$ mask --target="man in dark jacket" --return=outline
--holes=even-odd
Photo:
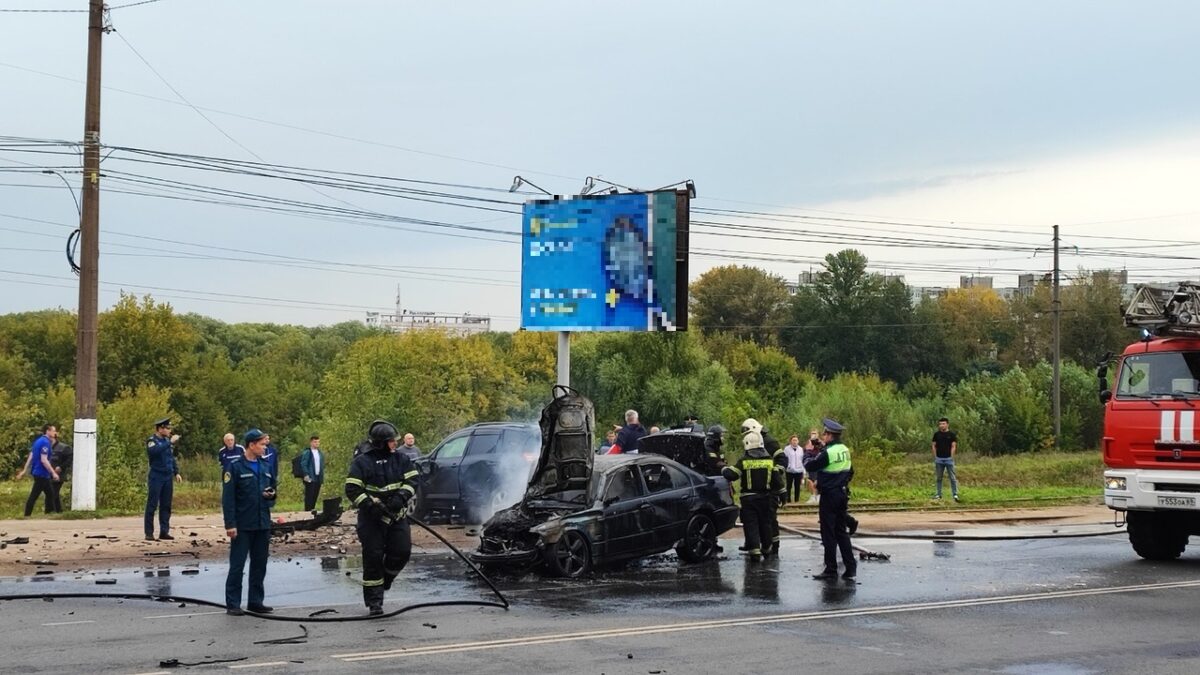
[[[616,441],[609,454],[638,454],[641,438],[647,435],[647,430],[639,423],[639,413],[635,410],[626,410],[625,417],[626,423],[624,427],[615,427],[618,432]]]
[[[222,506],[225,528],[231,542],[230,564],[225,587],[227,614],[240,616],[244,613],[241,607],[242,583],[247,555],[250,560],[249,584],[247,609],[254,613],[269,613],[274,609],[264,604],[265,593],[264,584],[271,532],[270,508],[274,504],[276,480],[265,457],[267,438],[259,429],[250,429],[244,436],[245,451],[242,457],[232,459],[223,475]]]
[[[820,495],[819,512],[821,538],[824,551],[824,570],[813,578],[820,580],[837,579],[837,558],[839,549],[845,569],[842,577],[850,581],[856,578],[857,565],[850,537],[850,521],[848,511],[849,484],[853,474],[850,452],[840,439],[845,427],[830,419],[825,419],[823,439],[825,446],[815,457],[804,465],[810,475],[817,474],[816,485]]]
[[[309,511],[314,510],[320,491],[325,473],[325,457],[320,448],[320,437],[313,434],[310,439],[310,447],[302,452],[300,456],[300,465],[303,475],[302,479],[304,483],[304,510]]]
[[[385,591],[390,588],[395,578],[405,567],[411,555],[411,534],[407,516],[409,503],[415,494],[418,471],[407,456],[397,451],[397,430],[390,422],[376,421],[369,430],[370,449],[353,459],[345,483],[345,493],[358,510],[356,530],[362,547],[363,577],[362,581],[364,602],[371,616],[381,615]]]

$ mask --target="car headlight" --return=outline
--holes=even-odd
[[[1126,477],[1105,477],[1105,489],[1112,490],[1119,490],[1123,491],[1127,489]]]

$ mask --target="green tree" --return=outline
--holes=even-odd
[[[826,256],[823,271],[817,274],[814,283],[800,287],[791,304],[791,318],[781,335],[784,348],[803,367],[808,367],[825,377],[844,371],[874,372],[885,378],[903,382],[915,374],[915,359],[918,346],[914,344],[912,303],[907,287],[900,281],[867,272],[867,258],[856,250],[848,249]]]
[[[20,357],[32,367],[27,376],[39,386],[65,380],[72,380],[74,376],[76,344],[76,319],[74,314],[66,310],[58,309],[12,314],[0,316],[0,353],[6,352]]]
[[[169,304],[157,303],[149,296],[145,296],[140,304],[134,296],[123,293],[114,308],[99,315],[98,374],[99,395],[102,401],[113,400],[122,389],[132,390],[140,386],[147,385],[169,388],[180,380],[182,370],[196,341],[196,336],[190,326],[175,315]]]
[[[689,318],[698,327],[707,332],[718,332],[753,341],[761,345],[777,343],[778,327],[783,319],[788,298],[786,286],[782,278],[757,268],[746,266],[722,266],[707,271],[690,285]]]
[[[1062,304],[1061,332],[1061,347],[1062,357],[1086,365],[1095,364],[1106,352],[1121,353],[1126,346],[1139,338],[1136,330],[1125,327],[1121,311],[1122,303],[1122,291],[1117,274],[1111,271],[1090,271],[1080,270],[1071,281],[1070,285],[1063,287],[1059,293]]]

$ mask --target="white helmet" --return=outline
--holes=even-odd
[[[747,431],[743,437],[743,442],[744,450],[748,451],[752,449],[763,448],[764,446],[764,442],[760,433],[756,431]]]
[[[748,418],[742,423],[741,428],[743,433],[751,431],[761,433],[763,425],[753,418]]]

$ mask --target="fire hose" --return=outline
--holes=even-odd
[[[408,519],[431,534],[450,549],[476,574],[485,582],[498,600],[453,600],[435,601],[411,604],[379,615],[362,615],[335,617],[307,616],[301,617],[245,611],[245,615],[268,620],[291,622],[322,623],[377,620],[390,618],[414,610],[433,607],[466,606],[495,607],[508,610],[511,604],[493,582],[459,549],[428,525],[412,515],[407,515]],[[225,604],[203,599],[184,596],[143,593],[115,592],[59,592],[55,593],[9,594],[0,595],[0,601],[54,599],[147,599],[163,602],[177,602],[225,609]]]

